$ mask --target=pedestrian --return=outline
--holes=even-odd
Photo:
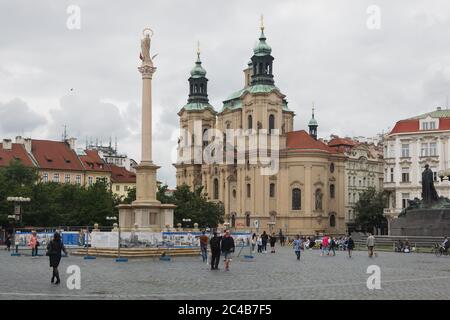
[[[212,237],[209,242],[210,242],[211,256],[211,270],[218,270],[219,260],[220,262],[221,248],[221,237],[217,236],[217,232],[214,232]]]
[[[67,256],[67,252],[65,247],[61,239],[61,235],[57,232],[55,232],[54,235],[53,239],[51,240],[47,246],[47,256],[49,256],[50,263],[50,267],[54,268],[53,269],[52,277],[51,280],[51,284],[52,282],[53,284],[56,277],[56,281],[55,284],[59,284],[60,280],[58,268],[61,258],[61,251],[63,251]]]
[[[262,236],[261,234],[262,242],[262,249],[263,253],[267,253],[267,242],[269,237],[268,236],[264,230]]]
[[[32,231],[31,237],[29,242],[28,245],[29,246],[31,247],[32,252],[32,256],[37,256],[38,254],[38,249],[39,243],[37,239],[37,235],[36,231]]]
[[[321,256],[323,256],[326,252],[328,256],[329,254],[328,248],[329,244],[329,240],[328,236],[325,235],[322,240],[321,245]]]
[[[354,249],[354,242],[350,234],[349,237],[348,237],[346,246],[347,248],[349,258],[353,257],[352,256],[352,252]]]
[[[260,234],[257,238],[257,247],[258,253],[262,253],[263,252],[262,249],[262,238]]]
[[[229,271],[229,267],[232,260],[232,255],[235,249],[234,239],[232,237],[229,230],[226,230],[225,233],[224,237],[222,238],[221,247],[222,252],[224,256],[225,267],[225,271]]]
[[[10,251],[11,243],[11,235],[8,233],[6,236],[5,242],[6,248],[4,249],[8,251],[8,252]]]
[[[270,241],[269,239],[271,249],[271,253],[275,253],[275,248],[276,238],[277,240],[275,233],[274,231],[270,237]]]
[[[203,231],[201,236],[200,237],[200,246],[202,258],[203,259],[203,263],[207,263],[207,253],[208,237],[205,232],[206,231]]]
[[[332,238],[330,237],[329,245],[330,251],[334,252],[333,253],[333,257],[334,256],[336,255],[335,250],[337,244],[336,242],[336,238]]]
[[[280,229],[279,232],[280,245],[283,246],[284,246],[284,242],[285,242],[284,238],[285,238],[282,232],[282,229]]]
[[[294,241],[293,240],[293,245],[294,251],[297,257],[297,260],[300,260],[301,252],[301,248],[303,244],[303,241],[301,240],[299,235],[296,235],[296,237]]]
[[[374,237],[370,232],[369,235],[367,238],[367,242],[366,242],[368,249],[368,255],[371,259],[373,257],[374,253],[375,239]]]
[[[251,241],[252,251],[253,252],[254,252],[257,241],[257,237],[256,233],[253,233]]]

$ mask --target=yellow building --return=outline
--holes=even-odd
[[[244,72],[244,87],[226,99],[220,112],[216,112],[208,101],[206,71],[202,66],[199,53],[196,63],[191,72],[188,103],[182,107],[179,113],[181,134],[176,166],[177,172],[177,185],[187,184],[192,188],[203,186],[205,193],[211,201],[221,201],[224,205],[226,222],[234,229],[277,232],[281,229],[286,234],[312,235],[325,233],[342,235],[345,231],[345,155],[317,139],[317,130],[318,124],[313,115],[309,123],[309,133],[303,130],[294,131],[293,124],[294,112],[288,108],[286,97],[274,84],[272,68],[274,59],[271,55],[271,50],[261,27],[261,35],[250,62]],[[269,155],[278,166],[271,170],[260,160],[252,161],[253,156],[259,151],[265,134],[269,147]],[[239,158],[239,141],[245,141],[245,159]],[[229,135],[240,130],[244,132],[243,140]],[[205,161],[204,155],[212,155],[213,161]],[[232,161],[222,161],[231,155]],[[207,129],[217,129],[213,133]],[[203,136],[208,141],[201,141]],[[277,142],[280,148],[274,147]]]
[[[111,172],[111,188],[112,192],[120,197],[127,197],[129,189],[136,188],[136,173],[129,171],[125,168],[110,164]]]

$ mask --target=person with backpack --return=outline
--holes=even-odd
[[[202,254],[203,263],[207,263],[207,253],[208,237],[205,232],[204,230],[199,238],[200,242],[201,256]]]
[[[299,235],[296,235],[296,237],[294,241],[293,240],[293,245],[294,251],[297,257],[297,260],[300,260],[302,245],[303,247],[303,241],[301,240]]]
[[[258,253],[262,253],[263,252],[262,249],[262,238],[260,234],[257,238],[257,251]]]
[[[59,284],[60,282],[59,272],[58,269],[60,261],[62,256],[61,251],[63,251],[67,256],[67,252],[65,247],[62,241],[61,236],[58,232],[55,232],[54,235],[53,239],[51,240],[47,246],[47,254],[45,255],[49,256],[50,266],[53,270],[51,281],[51,283]],[[54,281],[55,279],[56,277],[56,282]]]
[[[217,236],[217,232],[214,232],[212,237],[209,242],[210,242],[211,256],[211,270],[218,270],[219,260],[220,262],[221,248],[221,237]]]

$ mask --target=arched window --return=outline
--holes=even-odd
[[[203,84],[200,84],[200,93],[204,93],[204,88]]]
[[[292,210],[300,210],[301,208],[301,191],[299,188],[295,188],[293,189],[292,190]]]
[[[247,184],[247,197],[250,198],[251,196],[251,185],[249,184]]]
[[[203,145],[205,148],[208,144],[208,138],[207,131],[208,133],[208,128],[204,128],[203,131],[202,139],[203,141]]]
[[[322,193],[320,189],[317,189],[315,192],[315,210],[322,210]]]
[[[335,197],[335,186],[334,184],[330,184],[330,198],[334,199]]]
[[[250,227],[250,213],[247,212],[246,215],[246,227]]]
[[[271,198],[275,197],[275,185],[274,183],[270,183],[269,192]]]
[[[233,189],[232,194],[234,199],[235,197],[236,199],[236,189]]]
[[[269,117],[269,132],[270,134],[272,130],[275,129],[275,117],[272,113]]]
[[[219,197],[219,182],[217,178],[215,178],[213,184],[213,191],[214,199],[218,199]]]
[[[248,129],[252,129],[253,122],[252,115],[248,115]]]
[[[334,214],[332,214],[329,219],[330,227],[335,227],[336,225],[336,219]]]
[[[231,227],[233,227],[234,229],[236,220],[235,214],[232,214],[231,219]]]

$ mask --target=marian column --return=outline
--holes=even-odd
[[[144,30],[144,37],[141,41],[141,52],[140,57],[142,61],[141,66],[137,68],[142,75],[142,115],[141,162],[137,168],[136,195],[136,204],[146,204],[159,203],[156,198],[156,171],[159,167],[153,164],[152,159],[152,77],[157,68],[154,65],[150,53],[151,35],[154,33],[148,28]]]

